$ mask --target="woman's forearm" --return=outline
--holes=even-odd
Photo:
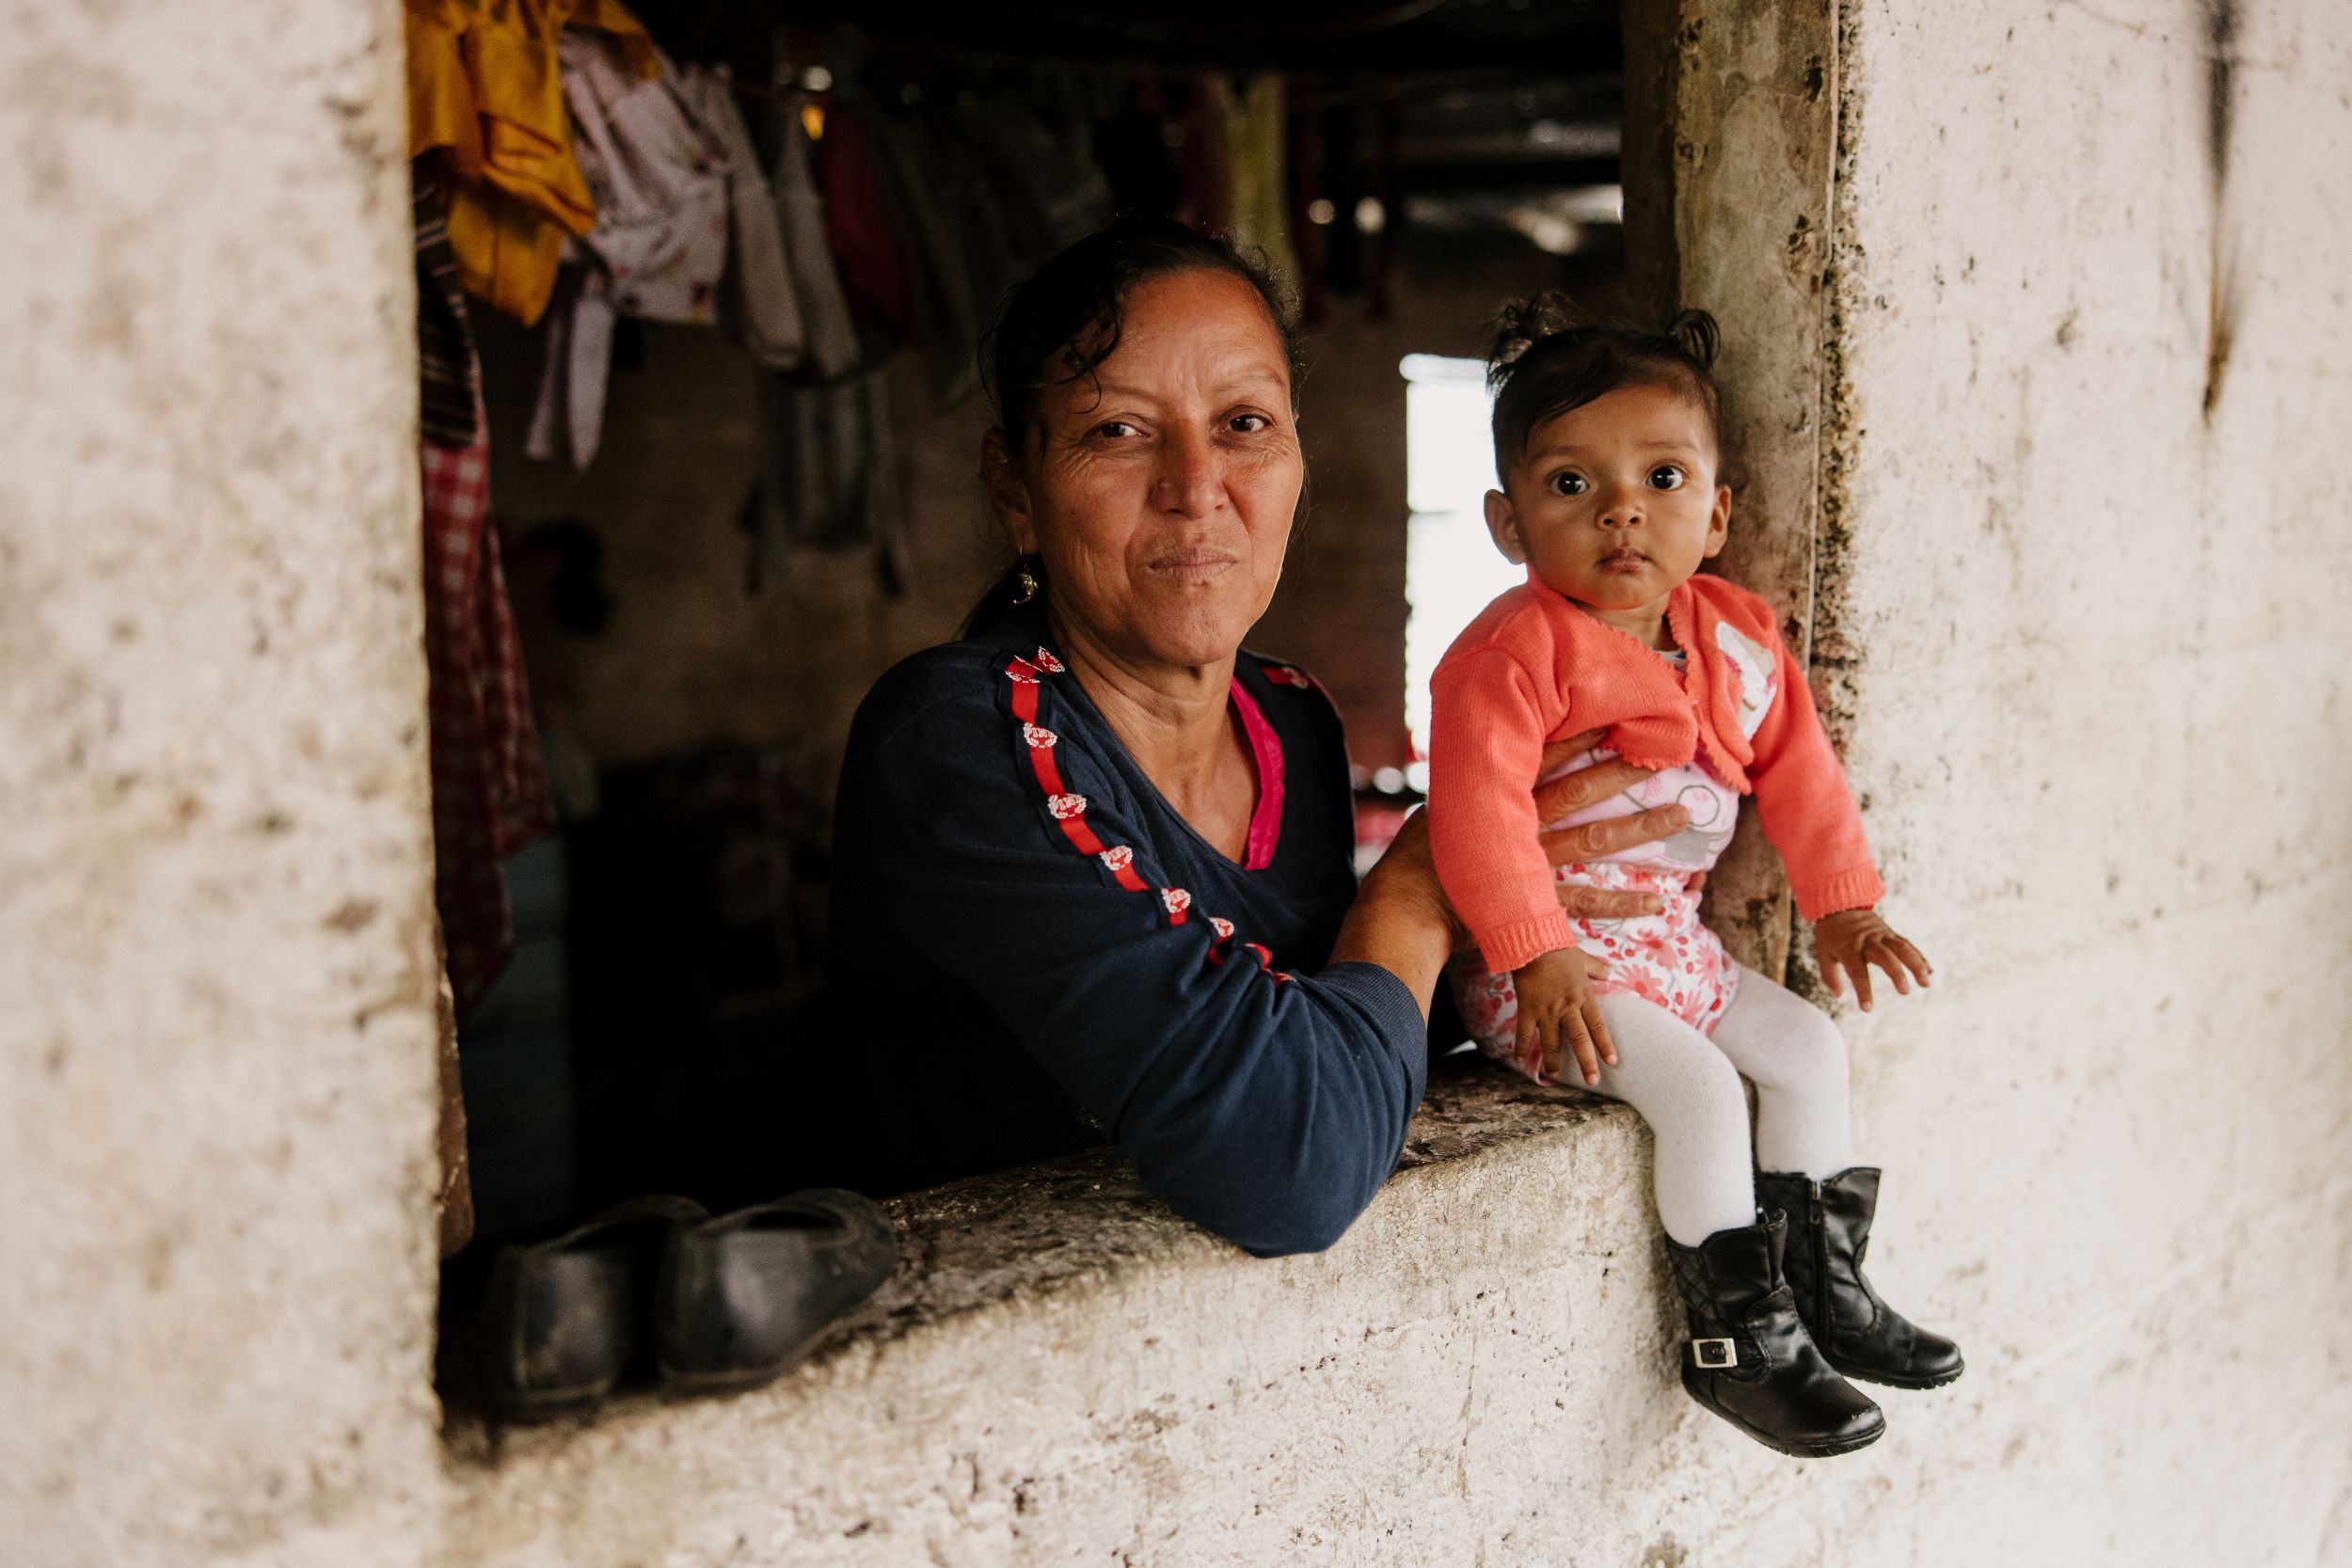
[[[1429,854],[1424,819],[1417,813],[1366,878],[1338,936],[1331,957],[1331,962],[1359,961],[1375,964],[1395,975],[1410,991],[1425,1020],[1430,1012],[1435,988],[1461,935],[1439,889]]]
[[[1435,987],[1450,956],[1451,937],[1445,926],[1406,898],[1382,895],[1369,880],[1342,927],[1331,956],[1331,962],[1361,961],[1376,965],[1395,975],[1410,991],[1425,1021],[1430,1012]]]

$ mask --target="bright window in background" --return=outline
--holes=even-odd
[[[1417,754],[1427,755],[1430,714],[1429,681],[1437,663],[1455,638],[1497,594],[1525,580],[1525,569],[1508,562],[1493,546],[1484,520],[1484,494],[1496,484],[1484,363],[1480,360],[1417,355],[1406,356],[1399,367],[1407,384],[1407,496],[1409,510],[1406,591],[1410,611],[1406,630],[1406,720]],[[1426,787],[1426,767],[1416,762],[1407,776],[1415,789]]]

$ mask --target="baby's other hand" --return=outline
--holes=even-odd
[[[1616,1065],[1617,1056],[1592,988],[1592,981],[1608,973],[1606,963],[1571,946],[1545,953],[1514,973],[1518,1057],[1523,1064],[1541,1059],[1541,1081],[1559,1083],[1565,1050],[1573,1053],[1586,1085],[1597,1085],[1599,1064]]]
[[[1899,994],[1910,994],[1914,979],[1923,989],[1931,984],[1931,967],[1915,945],[1896,932],[1872,910],[1852,910],[1830,914],[1815,924],[1815,943],[1818,967],[1833,993],[1843,996],[1851,986],[1863,1012],[1870,1011],[1874,1000],[1868,969],[1873,964],[1883,971]]]

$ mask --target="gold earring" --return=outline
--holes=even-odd
[[[1019,589],[1012,602],[1017,605],[1026,605],[1035,598],[1039,585],[1037,580],[1028,568],[1025,558],[1017,575]]]

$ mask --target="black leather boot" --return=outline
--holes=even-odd
[[[1758,1203],[1786,1212],[1798,1233],[1786,1257],[1787,1275],[1800,1312],[1821,1353],[1840,1371],[1852,1378],[1902,1388],[1931,1388],[1951,1383],[1964,1370],[1961,1351],[1950,1339],[1917,1327],[1885,1304],[1862,1273],[1882,1174],[1874,1167],[1851,1167],[1820,1183],[1795,1173],[1758,1173]]]
[[[1885,1423],[1880,1408],[1836,1371],[1812,1343],[1781,1271],[1787,1227],[1784,1215],[1773,1214],[1762,1224],[1717,1232],[1693,1248],[1666,1240],[1670,1261],[1687,1310],[1692,1338],[1684,1346],[1681,1370],[1683,1385],[1693,1399],[1769,1448],[1804,1458],[1848,1453],[1878,1439]]]

